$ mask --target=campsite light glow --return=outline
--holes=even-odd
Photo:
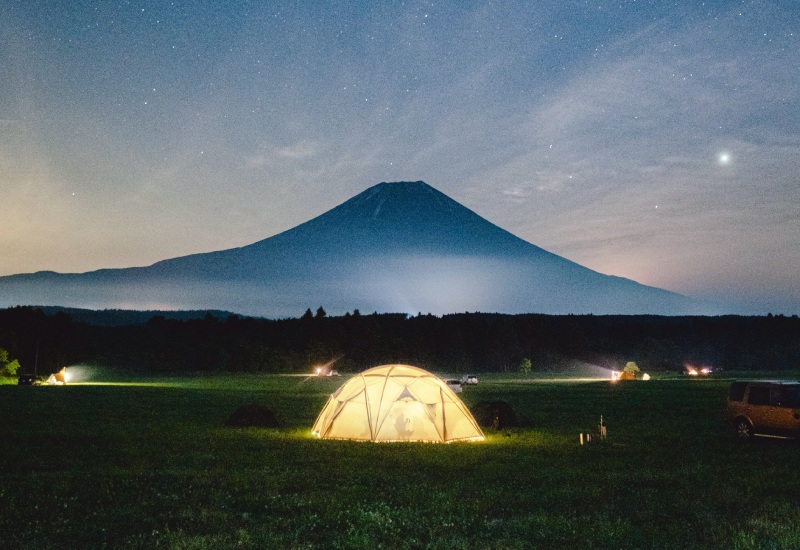
[[[96,372],[97,368],[87,365],[78,364],[74,365],[69,365],[65,371],[67,377],[66,380],[71,383],[85,383],[90,380],[97,377]]]
[[[566,365],[565,371],[570,374],[558,380],[579,382],[582,381],[592,381],[607,380],[613,377],[616,369],[613,362],[609,360],[602,361],[600,364],[596,363],[591,363],[575,359],[571,359]],[[546,379],[555,379],[549,377]]]
[[[318,366],[314,368],[314,372],[316,376],[328,376],[332,375],[335,371],[333,371],[332,367],[341,357],[337,357],[332,359],[326,363]]]
[[[689,363],[685,363],[684,368],[687,375],[695,377],[700,376],[707,376],[711,374],[712,370],[709,366],[704,366],[700,367]]]

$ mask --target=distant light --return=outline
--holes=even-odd
[[[686,374],[690,376],[707,376],[711,374],[713,370],[713,368],[709,366],[698,366],[690,364],[684,364],[684,369]]]
[[[729,152],[725,151],[721,151],[723,152],[718,153],[717,158],[718,164],[723,165],[729,165],[732,160],[732,156]]]

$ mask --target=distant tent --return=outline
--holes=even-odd
[[[359,440],[378,442],[407,441],[437,442],[472,441],[484,440],[484,436],[468,409],[444,381],[424,370],[413,366],[393,364],[380,366],[367,370],[347,381],[330,398],[317,419],[311,432],[319,438]]]
[[[52,385],[62,385],[66,384],[67,379],[66,366],[59,371],[50,375],[47,380],[47,384]]]

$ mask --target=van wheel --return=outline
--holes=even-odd
[[[752,439],[753,435],[753,430],[751,424],[746,420],[742,419],[736,422],[736,434],[738,438],[744,440],[748,440]]]

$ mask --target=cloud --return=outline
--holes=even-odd
[[[546,97],[530,105],[529,113],[510,134],[525,136],[527,148],[493,169],[480,186],[487,195],[494,189],[507,200],[481,206],[481,213],[543,247],[599,270],[682,291],[708,291],[702,281],[718,280],[733,288],[736,277],[752,282],[774,270],[786,277],[800,262],[784,251],[797,249],[786,231],[800,236],[800,194],[795,183],[800,154],[795,132],[784,121],[770,126],[764,104],[784,117],[799,123],[798,113],[786,109],[786,101],[799,101],[797,82],[772,77],[780,65],[791,64],[792,51],[759,48],[757,36],[731,37],[724,30],[684,28],[664,32],[654,41],[652,28],[608,47],[610,53],[578,71]],[[717,155],[728,150],[731,162],[720,166]]]
[[[301,141],[289,146],[279,147],[276,151],[277,157],[300,160],[312,158],[316,156],[317,152],[317,143],[305,141]]]

